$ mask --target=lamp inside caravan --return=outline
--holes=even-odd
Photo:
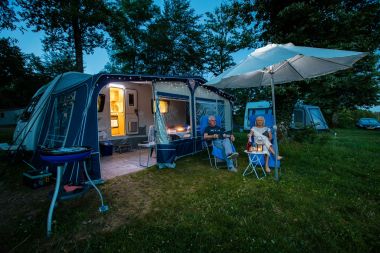
[[[160,113],[168,113],[169,109],[169,101],[167,100],[160,100],[159,103],[159,109]],[[152,103],[153,113],[157,112],[156,111],[156,102],[154,99]]]

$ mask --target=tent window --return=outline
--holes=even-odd
[[[321,111],[317,108],[310,108],[309,111],[310,115],[314,125],[318,128],[319,127],[317,126],[322,127],[325,125],[323,117]]]
[[[296,128],[303,128],[304,126],[304,114],[303,110],[294,110],[294,124]]]
[[[225,107],[224,101],[220,101],[220,99],[217,103],[218,107],[217,105],[217,114],[220,118],[221,116],[221,123],[224,128],[225,126],[225,109],[224,105]]]
[[[170,140],[174,141],[180,139],[184,139],[189,138],[192,136],[190,124],[190,111],[189,102],[185,100],[169,99],[168,102],[168,109],[166,113],[162,112],[163,117],[166,125],[167,133],[170,138]]]
[[[197,100],[196,103],[196,122],[199,127],[200,123],[200,118],[205,115],[206,116],[210,116],[212,115],[221,117],[222,127],[225,127],[225,106],[224,101],[220,100],[210,101]]]
[[[53,108],[52,114],[49,122],[48,133],[46,137],[43,145],[47,147],[61,147],[65,146],[67,135],[69,129],[72,116],[73,109],[74,107],[76,91],[61,95],[55,98]]]

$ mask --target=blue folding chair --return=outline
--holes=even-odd
[[[275,137],[275,131],[273,131],[274,119],[272,114],[258,114],[256,115],[252,115],[249,117],[250,125],[251,128],[256,125],[255,124],[256,118],[260,116],[264,117],[265,121],[265,126],[271,129],[272,135],[272,145],[274,145],[273,143],[273,141]],[[274,168],[275,166],[275,159],[274,155],[270,153],[269,160],[268,164],[270,168]],[[265,161],[264,159],[264,155],[260,155],[260,161]],[[277,165],[279,169],[280,166],[280,160],[277,160]],[[274,150],[276,148],[273,146]]]
[[[200,121],[200,133],[202,141],[202,149],[206,149],[207,151],[210,164],[211,167],[213,167],[212,161],[211,158],[210,147],[212,146],[212,142],[210,141],[209,143],[208,141],[204,139],[204,133],[206,128],[209,124],[208,123],[208,116],[201,116]]]
[[[222,163],[226,163],[226,158],[223,149],[218,147],[214,145],[213,141],[209,141],[209,142],[203,139],[205,128],[209,125],[208,122],[208,116],[202,116],[200,120],[200,131],[202,138],[202,148],[204,148],[207,150],[210,163],[210,166],[219,169],[218,164]],[[215,117],[216,121],[216,125],[220,127],[221,125],[221,119],[220,115]],[[236,148],[232,145],[232,151],[236,153]],[[235,159],[234,162],[234,166],[237,167],[237,159]],[[210,152],[210,147],[212,147],[212,152]]]

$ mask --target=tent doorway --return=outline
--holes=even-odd
[[[148,154],[148,150],[138,150],[138,144],[148,140],[148,135],[149,127],[154,124],[154,116],[151,102],[153,98],[152,87],[152,82],[138,82],[124,81],[126,82],[112,82],[102,88],[99,93],[98,98],[98,132],[100,152],[101,172],[103,178],[107,179],[145,169],[140,164],[146,165]],[[150,157],[149,167],[155,164],[155,158]]]

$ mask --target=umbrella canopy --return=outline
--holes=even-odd
[[[245,60],[229,69],[205,84],[216,87],[221,89],[226,88],[245,88],[271,85],[271,81],[275,84],[280,84],[294,81],[298,81],[328,74],[341,70],[348,69],[357,61],[368,53],[350,51],[327,49],[316,48],[296,46],[291,43],[287,44],[270,44],[264,47],[257,49],[250,54]]]

